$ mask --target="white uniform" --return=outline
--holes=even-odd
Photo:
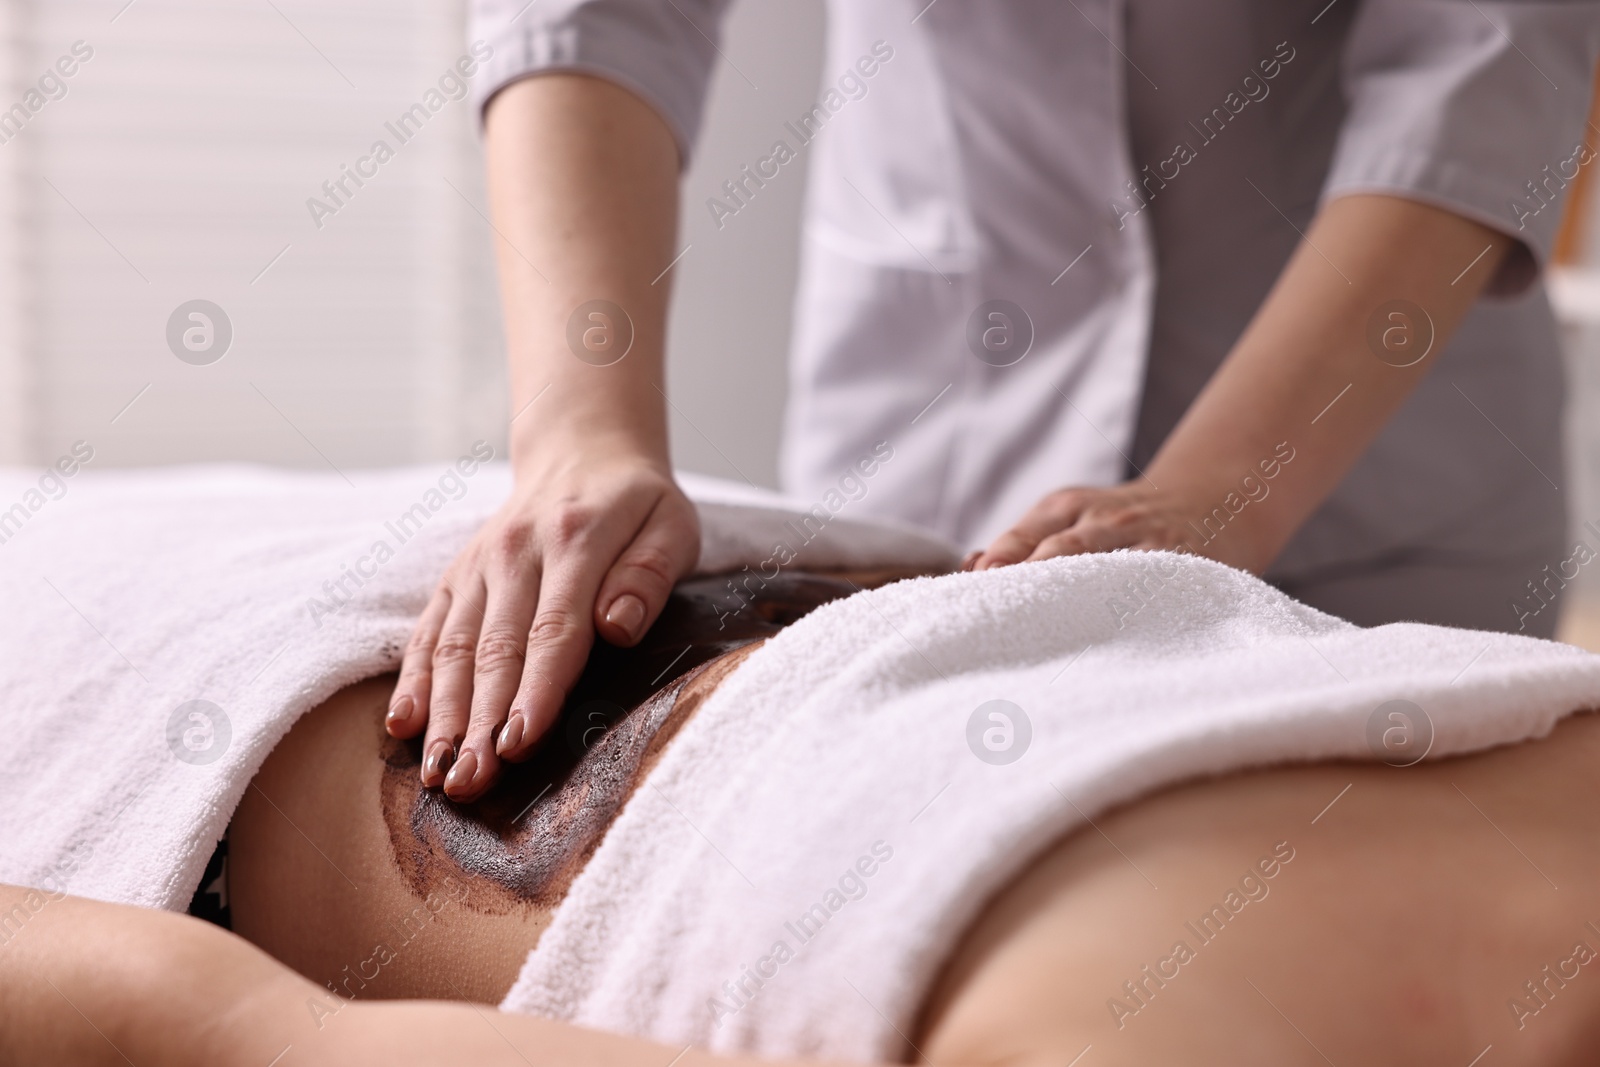
[[[1553,242],[1563,190],[1577,171],[1600,35],[1600,3],[1503,0],[1020,0],[859,0],[830,4],[828,59],[812,119],[774,132],[812,168],[783,465],[786,490],[818,497],[881,439],[895,450],[856,507],[928,526],[970,547],[985,544],[1049,491],[1069,485],[1112,485],[1144,465],[1242,332],[1322,201],[1348,191],[1388,192],[1437,204],[1516,236],[1521,242],[1412,398],[1268,574],[1295,594],[1364,623],[1399,617],[1515,629],[1514,596],[1562,557],[1561,368],[1553,319],[1537,276]],[[688,154],[697,133],[723,0],[476,0],[473,33],[494,45],[480,100],[520,76],[577,69],[614,79],[660,109]],[[747,189],[781,163],[777,147],[740,179]]]

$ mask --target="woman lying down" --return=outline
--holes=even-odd
[[[382,722],[393,679],[356,684],[302,718],[254,777],[228,828],[225,888],[231,931],[199,919],[16,888],[0,890],[0,1063],[607,1065],[879,1060],[959,1065],[1270,1064],[1592,1064],[1600,1028],[1600,853],[1592,845],[1600,794],[1600,721],[1567,713],[1600,703],[1597,659],[1553,643],[1411,625],[1362,630],[1303,608],[1249,577],[1200,559],[1120,553],[899,583],[861,595],[829,578],[784,575],[722,625],[705,582],[685,584],[640,647],[597,650],[554,738],[474,805],[458,806],[421,786],[416,746],[387,738]],[[1104,607],[1142,589],[1135,613]]]

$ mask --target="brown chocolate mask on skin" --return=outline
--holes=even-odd
[[[614,817],[694,708],[757,644],[821,604],[854,592],[854,585],[806,574],[779,574],[735,615],[728,610],[740,603],[725,592],[727,578],[699,578],[679,584],[651,631],[631,650],[597,641],[557,723],[528,762],[506,765],[499,782],[480,800],[464,806],[420,785],[420,739],[408,742],[385,738],[382,804],[397,867],[419,897],[426,897],[447,874],[472,880],[469,906],[496,914],[524,904],[552,906],[559,901]]]

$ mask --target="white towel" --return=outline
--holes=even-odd
[[[822,607],[758,649],[699,710],[619,816],[543,935],[502,1007],[721,1052],[864,1061],[903,1058],[919,1007],[939,966],[983,903],[1046,845],[1112,806],[1186,779],[1275,763],[1340,758],[1408,761],[1421,755],[1431,720],[1431,759],[1543,735],[1565,714],[1600,704],[1600,658],[1557,643],[1410,623],[1363,630],[1297,603],[1249,575],[1190,556],[1120,552],[900,583]],[[1014,703],[1032,725],[1028,742],[1014,711],[1009,750],[1003,724],[979,709],[995,699]],[[1410,753],[1385,748],[1411,731]]]
[[[457,464],[333,476],[233,467],[117,472],[76,471],[71,478],[0,470],[0,707],[11,765],[0,778],[0,880],[114,901],[178,909],[185,907],[250,778],[297,717],[349,684],[397,668],[405,638],[443,569],[510,489],[507,468],[466,457]],[[907,529],[853,522],[843,493],[816,506],[698,476],[684,477],[703,521],[702,573],[762,566],[780,542],[800,552],[792,566],[813,568],[946,567],[956,558],[950,545]]]

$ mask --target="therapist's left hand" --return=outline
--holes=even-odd
[[[1141,480],[1109,488],[1072,487],[1052,492],[1027,512],[1017,524],[967,560],[967,569],[983,570],[1015,563],[1119,549],[1172,550],[1203,555],[1250,571],[1262,567],[1242,531],[1231,528],[1209,542],[1204,542],[1190,520],[1211,510],[1177,492],[1159,489]]]

